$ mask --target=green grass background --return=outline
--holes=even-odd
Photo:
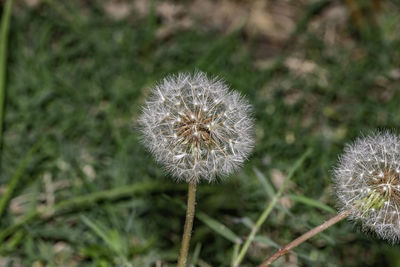
[[[186,200],[185,184],[175,184],[140,143],[140,135],[135,127],[141,107],[152,85],[169,73],[198,69],[223,78],[234,88],[244,94],[254,106],[256,122],[256,145],[253,154],[240,172],[214,184],[200,184],[198,191],[197,211],[207,216],[195,220],[191,250],[192,262],[200,266],[230,266],[235,237],[245,238],[277,189],[270,180],[277,169],[286,174],[306,150],[312,148],[312,153],[295,173],[284,195],[292,200],[290,207],[277,206],[261,229],[241,266],[253,266],[275,251],[277,245],[282,245],[334,215],[335,200],[330,173],[345,145],[359,135],[377,129],[391,129],[400,134],[400,79],[392,74],[400,68],[399,2],[394,0],[376,25],[366,24],[361,32],[349,23],[344,34],[353,38],[354,46],[328,45],[321,35],[308,29],[317,4],[305,9],[291,43],[269,59],[272,64],[265,68],[256,67],[258,42],[244,37],[241,29],[228,33],[193,28],[174,32],[168,39],[158,40],[155,35],[160,23],[153,8],[145,18],[115,21],[105,15],[100,1],[46,1],[37,8],[27,8],[18,2],[11,18],[8,54],[4,126],[1,151],[0,182],[2,196],[18,168],[23,172],[0,221],[0,236],[24,216],[41,211],[26,223],[12,230],[0,245],[0,266],[126,266],[173,266],[177,258],[185,211],[181,204]],[[296,254],[279,261],[276,266],[289,266],[288,260],[300,266],[400,266],[399,248],[359,231],[357,224],[344,221],[295,249]],[[306,74],[293,73],[284,63],[286,59],[299,54],[316,64],[318,71]],[[64,205],[54,212],[51,204],[103,192],[112,189],[114,195],[96,200],[86,199],[63,210]],[[219,222],[231,230],[217,231],[209,226]],[[137,193],[123,192],[133,184],[140,188]],[[24,158],[26,167],[20,166]],[[28,152],[36,144],[34,151]]]

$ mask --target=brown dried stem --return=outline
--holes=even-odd
[[[317,234],[347,217],[350,213],[351,211],[350,209],[343,212],[342,212],[337,215],[326,221],[322,224],[312,229],[299,237],[280,249],[258,266],[259,267],[264,267],[268,266],[278,259],[279,258],[286,254],[294,248],[296,247]]]

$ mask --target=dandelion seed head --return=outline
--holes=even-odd
[[[398,170],[400,166],[400,138],[389,132],[378,132],[370,136],[357,139],[353,144],[347,145],[344,153],[340,158],[339,163],[334,172],[334,179],[337,195],[341,210],[352,210],[349,218],[355,220],[360,221],[364,230],[375,232],[379,237],[394,242],[400,241],[400,176]]]
[[[226,176],[239,168],[250,154],[254,144],[253,131],[253,120],[250,115],[251,107],[245,99],[238,93],[230,90],[226,83],[216,78],[208,78],[204,72],[197,72],[193,74],[183,73],[166,77],[159,84],[154,87],[139,119],[143,136],[143,142],[155,158],[159,162],[178,180],[197,183],[201,180],[214,181],[219,176]]]

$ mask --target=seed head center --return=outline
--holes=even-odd
[[[373,175],[374,178],[369,182],[369,186],[387,200],[393,201],[400,205],[400,177],[399,173],[390,168],[383,168],[383,172],[374,172]]]
[[[182,143],[188,144],[190,147],[194,147],[200,150],[203,146],[209,147],[213,142],[211,135],[210,124],[212,120],[212,117],[207,117],[202,111],[197,111],[193,113],[188,113],[181,115],[180,121],[177,128],[177,135],[182,139]]]

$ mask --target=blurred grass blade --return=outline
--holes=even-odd
[[[121,247],[121,243],[118,241],[121,241],[119,235],[111,235],[111,231],[106,232],[106,229],[102,229],[105,227],[102,227],[91,220],[87,217],[83,215],[80,215],[81,219],[86,226],[87,226],[98,236],[115,252],[118,254],[122,254]]]
[[[229,266],[234,266],[235,261],[238,255],[240,247],[240,243],[235,243],[237,244],[234,244],[232,255],[231,261],[231,265]]]
[[[256,234],[261,226],[265,221],[277,203],[284,190],[296,171],[297,171],[306,158],[310,155],[312,150],[308,149],[295,163],[292,168],[291,168],[282,185],[269,204],[260,216],[257,221],[249,235],[245,243],[241,249],[239,254],[233,266],[238,267],[244,258],[250,245],[254,239]]]
[[[256,175],[256,176],[262,185],[269,199],[273,199],[275,195],[276,189],[275,191],[274,187],[269,180],[258,168],[254,167],[253,166],[253,170]],[[278,209],[287,214],[291,214],[290,213],[287,209],[283,207],[278,203],[277,202],[276,207]]]
[[[197,243],[195,248],[193,254],[192,258],[190,262],[191,262],[191,265],[189,266],[196,266],[198,261],[202,246],[202,244],[201,243]]]
[[[8,241],[3,243],[2,245],[2,249],[3,249],[6,251],[13,251],[14,249],[18,249],[17,247],[20,243],[25,237],[25,233],[22,231],[17,231]]]
[[[2,17],[1,23],[0,44],[0,149],[2,141],[3,123],[4,113],[5,95],[5,91],[6,69],[7,50],[8,38],[9,28],[12,6],[12,0],[7,0],[4,7]]]
[[[212,218],[203,212],[199,211],[197,211],[195,215],[196,217],[206,225],[217,233],[234,243],[241,243],[242,241],[240,237],[238,236],[231,230],[226,226],[218,221]],[[169,196],[164,195],[164,198],[168,199],[170,201],[175,203],[181,207],[182,209],[186,209],[186,206],[182,201],[174,199]]]
[[[261,171],[255,167],[254,166],[253,170],[255,173],[258,179],[262,185],[266,192],[269,198],[273,198],[275,194],[275,191],[272,185]]]
[[[38,151],[42,144],[45,139],[44,137],[37,142],[31,148],[25,156],[20,162],[16,171],[10,180],[3,195],[1,196],[0,201],[0,220],[2,216],[10,199],[20,180],[25,170],[33,155]]]
[[[236,234],[223,224],[212,218],[202,212],[198,212],[196,217],[205,224],[213,230],[222,236],[234,243],[241,243],[242,241],[240,237],[236,235]]]
[[[239,218],[238,221],[249,229],[252,229],[254,227],[255,223],[248,217],[241,217],[243,218]]]
[[[330,213],[336,213],[336,211],[332,208],[325,204],[313,199],[300,195],[288,195],[289,198],[296,202],[298,202],[306,205],[324,210]]]
[[[97,235],[106,243],[112,247],[112,244],[109,239],[108,236],[103,229],[102,229],[93,222],[90,219],[83,215],[80,216],[84,224],[85,224]]]
[[[129,262],[126,256],[126,252],[127,244],[123,239],[119,232],[113,229],[107,229],[99,224],[94,222],[87,217],[81,214],[81,219],[86,226],[88,226],[95,234],[101,238],[112,251],[116,253],[120,258],[123,262],[123,266],[129,267],[133,266]]]
[[[256,242],[262,243],[275,248],[278,249],[280,248],[280,245],[275,242],[269,238],[265,236],[256,236],[254,239],[255,243]]]

